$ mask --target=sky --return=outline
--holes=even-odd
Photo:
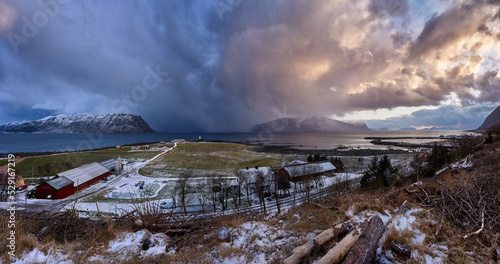
[[[304,117],[319,115],[347,121],[364,121],[371,128],[399,129],[403,127],[473,129],[479,127],[486,116],[500,104],[500,2],[492,0],[366,0],[362,1],[332,0],[196,0],[140,1],[45,0],[39,1],[17,0],[0,0],[0,123],[21,120],[35,120],[49,115],[91,113],[128,113],[140,115],[158,132],[211,132],[248,131],[255,124],[285,117]]]

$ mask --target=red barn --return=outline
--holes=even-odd
[[[71,195],[75,192],[73,182],[67,178],[63,176],[64,177],[58,177],[48,181],[38,186],[36,190],[36,199],[62,199],[67,197]]]
[[[80,190],[85,188],[98,181],[111,174],[110,170],[105,167],[97,162],[92,163],[83,165],[74,169],[59,173],[58,176],[62,176],[66,177],[72,181],[73,181],[75,190]]]
[[[79,167],[66,171],[60,173],[51,180],[41,185],[37,186],[36,193],[36,197],[40,199],[63,199],[74,193],[87,187],[106,177],[111,174],[110,169],[96,162],[83,165]],[[108,165],[107,160],[103,161],[104,165]]]

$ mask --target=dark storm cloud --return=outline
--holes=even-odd
[[[0,123],[21,119],[34,119],[43,114],[60,114],[126,112],[142,115],[154,129],[162,131],[232,131],[249,129],[253,124],[280,117],[295,116],[345,114],[355,110],[431,105],[439,105],[453,93],[463,99],[465,104],[500,101],[498,85],[498,59],[494,53],[500,29],[494,27],[494,18],[498,11],[492,11],[492,4],[478,1],[468,5],[452,5],[440,14],[431,9],[422,15],[432,17],[421,29],[411,23],[417,20],[408,1],[308,1],[298,0],[254,1],[215,0],[209,1],[111,1],[47,0],[38,5],[30,1],[0,0],[3,11],[0,16]],[[451,64],[443,68],[443,63]]]

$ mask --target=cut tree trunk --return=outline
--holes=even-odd
[[[342,263],[349,264],[347,263],[358,264],[367,264],[371,262],[375,255],[379,240],[382,236],[385,230],[384,222],[378,216],[374,216],[368,220],[359,227],[363,230],[357,242],[351,249],[347,255]]]
[[[322,245],[333,238],[338,237],[348,232],[351,226],[349,221],[337,225],[332,228],[326,230],[317,236],[301,246],[298,247],[293,250],[293,255],[284,260],[284,264],[297,264],[301,262],[301,259],[309,254],[316,248]]]
[[[360,237],[363,231],[360,227],[349,234],[343,239],[334,247],[327,252],[316,264],[335,264],[340,262],[349,251],[356,243]]]

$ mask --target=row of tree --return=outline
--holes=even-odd
[[[289,173],[292,178],[300,177],[300,181],[294,182],[290,182],[285,175],[280,174],[275,171],[270,171],[263,169],[252,170],[250,174],[244,170],[235,171],[235,175],[237,183],[220,176],[214,175],[204,175],[205,180],[196,180],[197,177],[202,176],[193,170],[188,169],[181,172],[177,181],[173,189],[173,195],[176,205],[186,213],[190,203],[194,193],[201,194],[205,197],[196,202],[207,209],[225,211],[231,208],[237,209],[243,206],[251,206],[253,202],[253,197],[257,198],[262,210],[266,213],[266,200],[274,200],[278,211],[280,211],[283,198],[293,194],[293,200],[295,205],[296,196],[300,191],[305,194],[306,200],[310,197],[312,189],[323,187],[322,179],[320,175],[321,167],[316,164],[312,164],[305,166],[289,167]],[[289,193],[293,189],[292,194]]]

